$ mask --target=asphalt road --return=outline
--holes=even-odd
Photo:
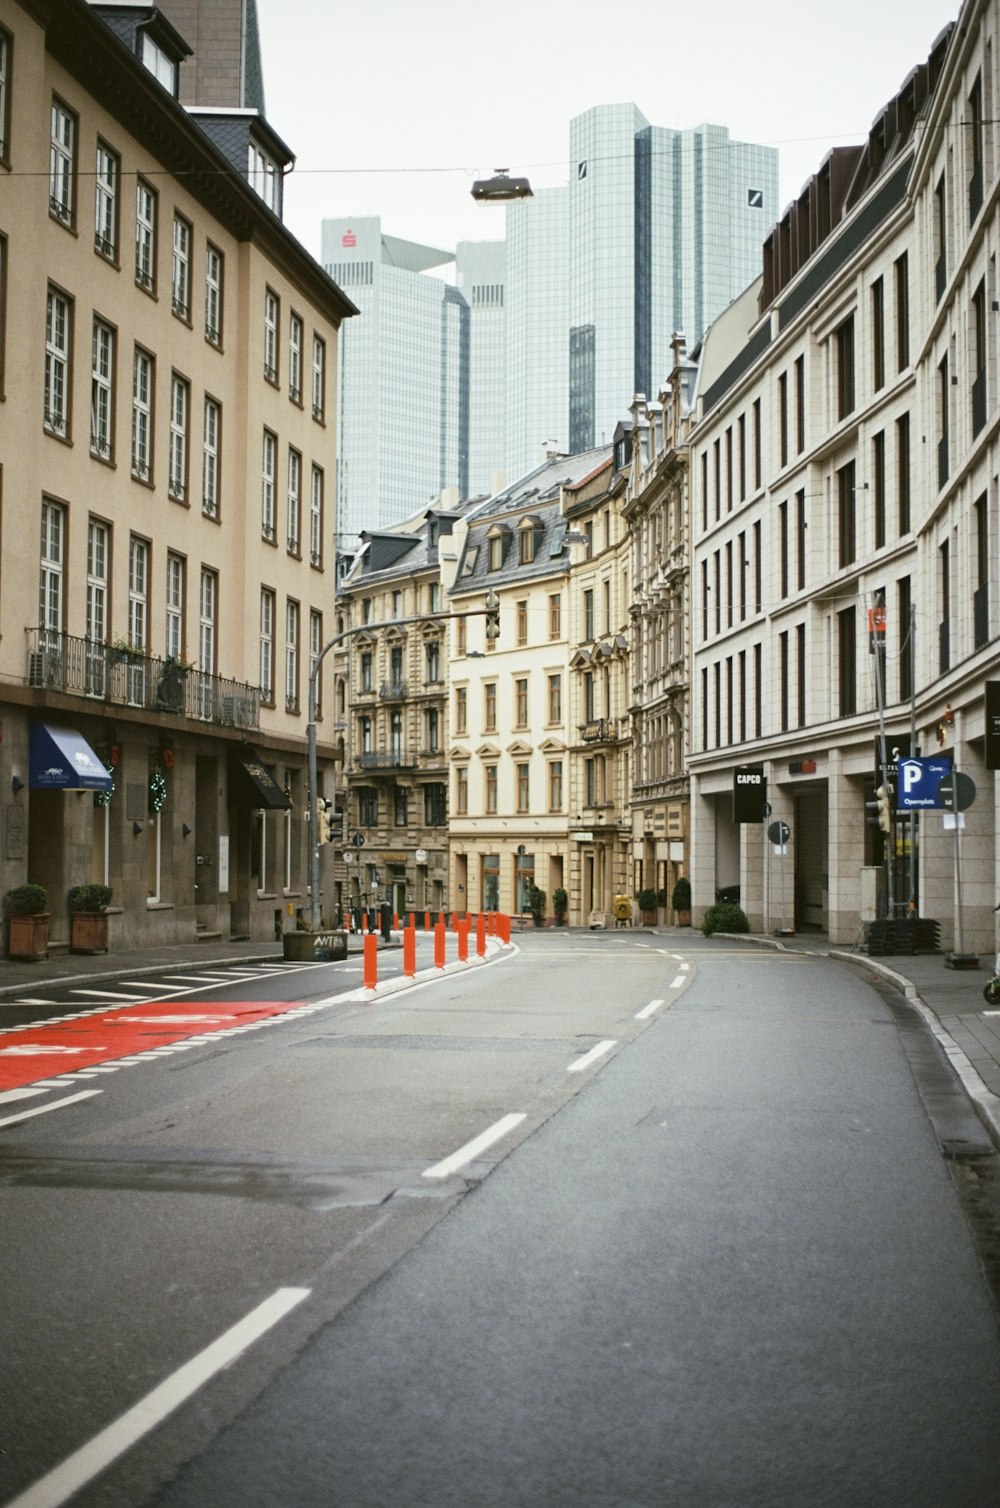
[[[995,1501],[1000,1452],[1000,1347],[995,1317],[959,1202],[886,1004],[854,973],[823,960],[686,941],[687,968],[649,937],[526,936],[515,958],[369,1005],[302,993],[290,1018],[110,1075],[90,1101],[0,1131],[0,1227],[5,1345],[0,1370],[0,1500],[53,1508],[79,1486],[79,1504],[322,1508],[593,1505],[974,1508]]]

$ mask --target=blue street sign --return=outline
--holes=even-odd
[[[941,781],[952,773],[952,761],[950,756],[933,758],[912,758],[900,760],[898,768],[897,797],[897,810],[932,809],[942,809],[945,803],[941,798],[940,789]]]

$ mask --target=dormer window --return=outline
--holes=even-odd
[[[177,64],[154,39],[149,33],[145,32],[142,36],[141,59],[143,64],[157,79],[160,84],[173,96],[177,97]]]
[[[250,140],[248,152],[248,178],[250,185],[274,213],[280,214],[280,194],[281,172],[275,159],[268,155],[255,141]]]

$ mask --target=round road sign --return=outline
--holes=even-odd
[[[941,779],[937,792],[944,809],[963,811],[972,806],[976,796],[976,787],[972,778],[960,772],[952,772]]]
[[[772,844],[779,846],[786,844],[790,836],[790,827],[786,822],[778,820],[773,822],[768,826],[767,835]]]

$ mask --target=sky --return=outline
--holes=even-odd
[[[833,146],[863,141],[873,120],[959,9],[959,0],[683,0],[615,10],[604,0],[504,0],[502,6],[455,0],[362,0],[343,5],[326,0],[258,0],[268,121],[297,156],[285,193],[285,224],[318,257],[323,218],[381,215],[383,232],[451,251],[459,241],[503,239],[504,209],[471,200],[472,181],[503,167],[541,187],[568,183],[569,119],[596,104],[635,102],[651,124],[684,129],[706,122],[726,125],[732,138],[773,145],[779,149],[780,215]]]

